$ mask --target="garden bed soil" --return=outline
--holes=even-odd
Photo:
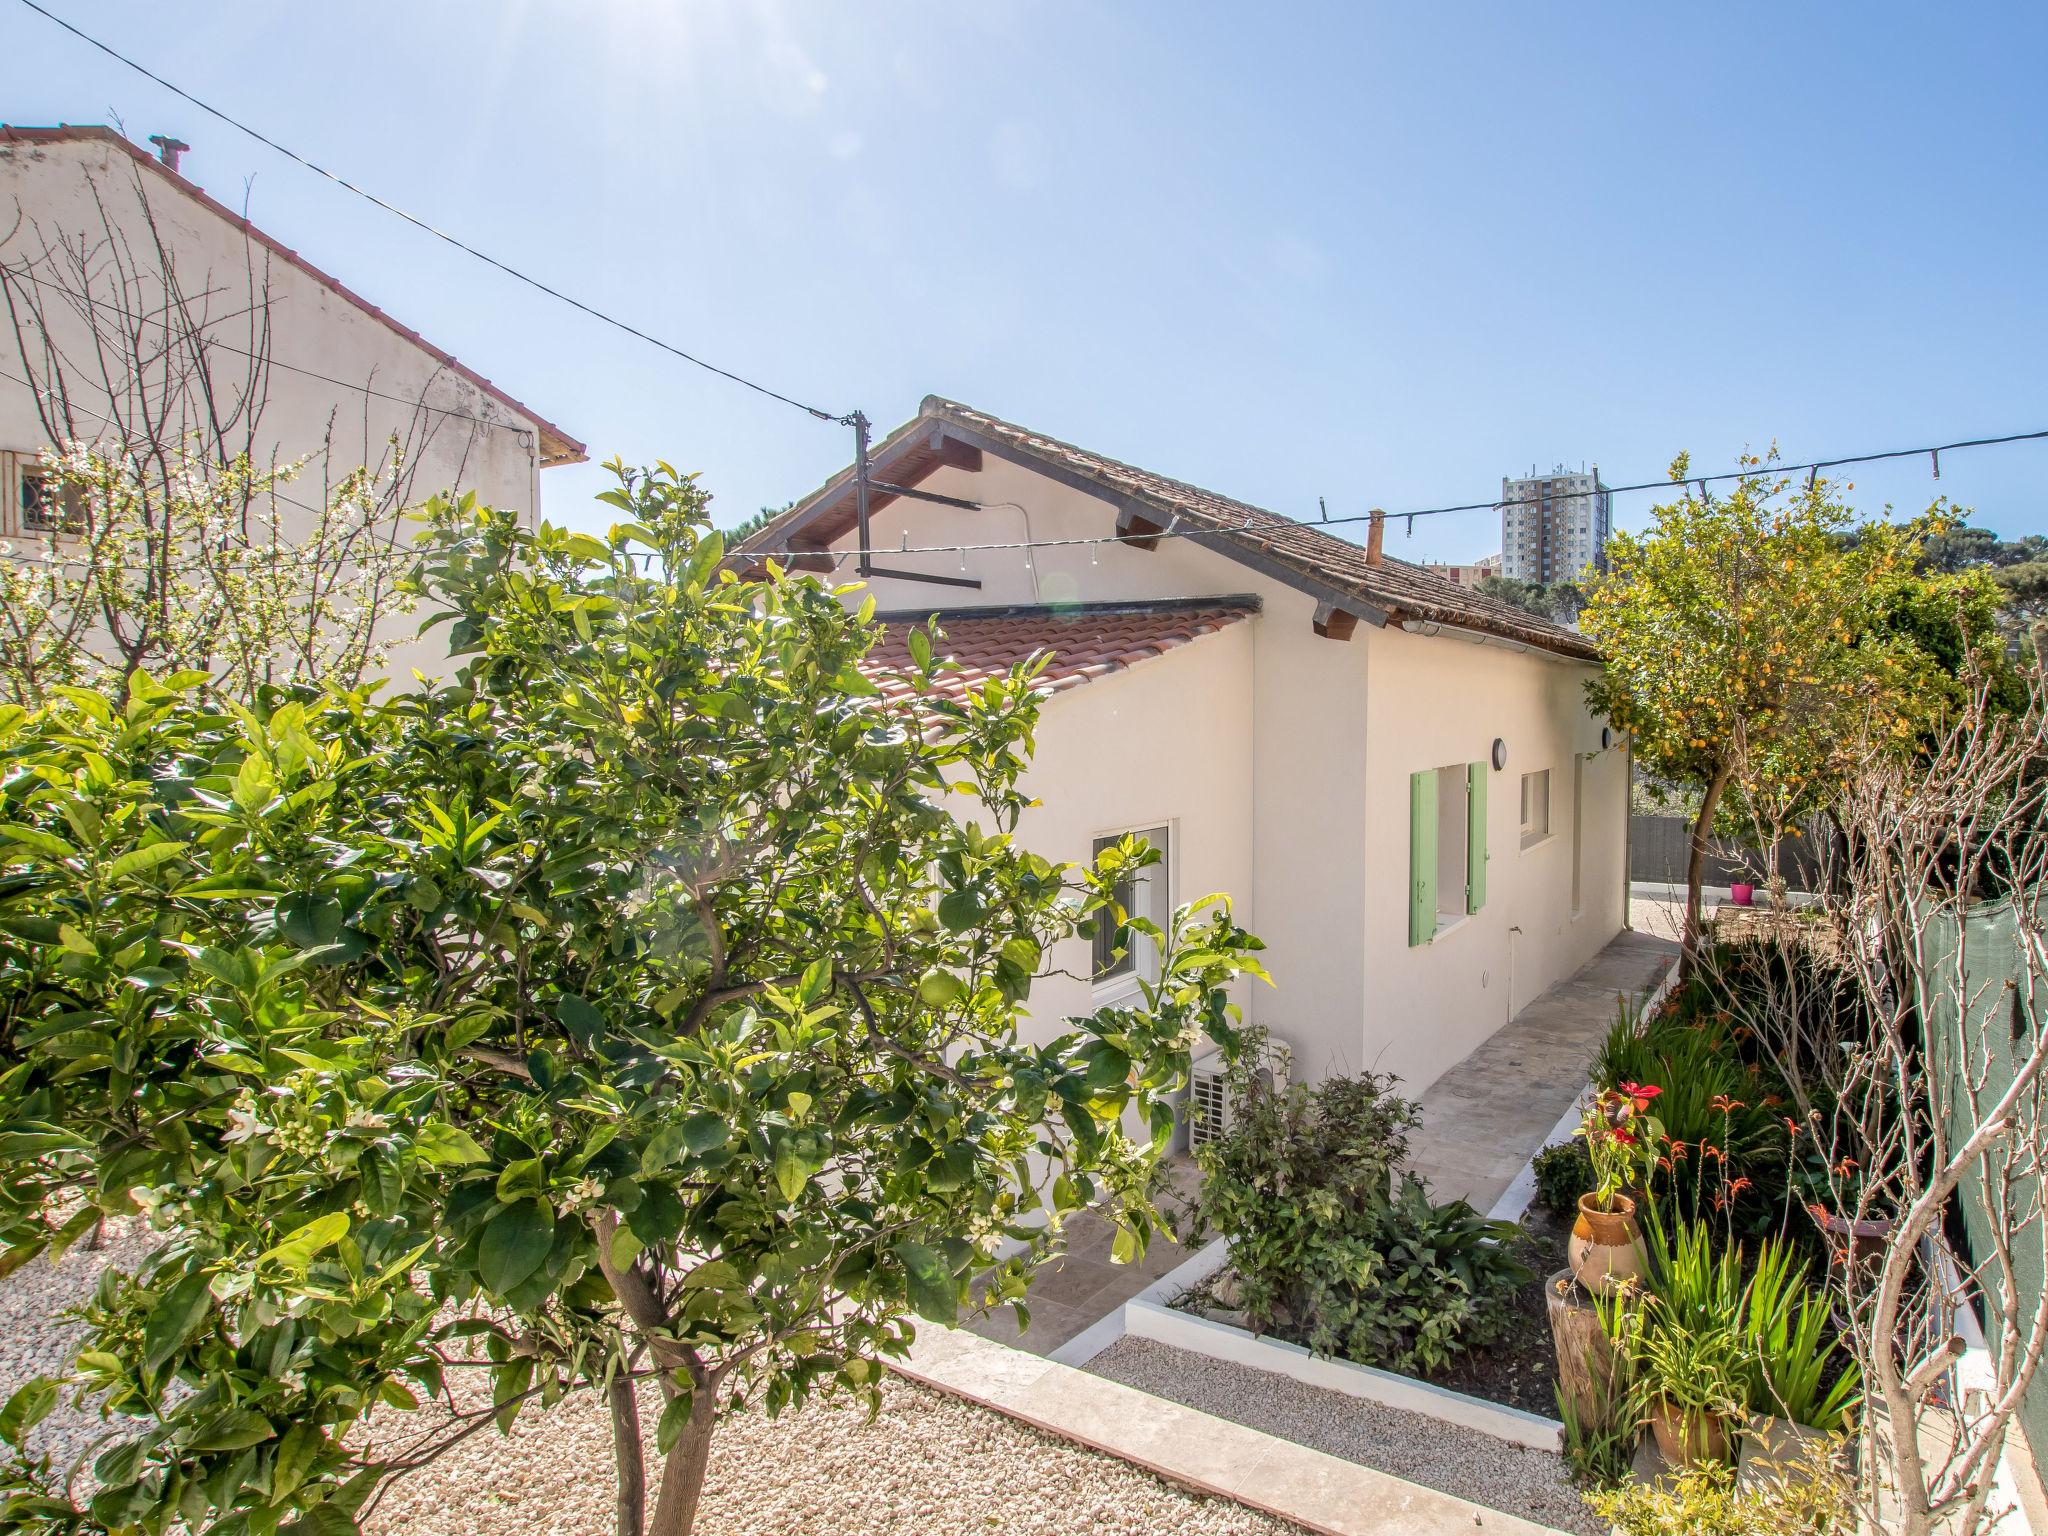
[[[1557,1364],[1548,1315],[1547,1278],[1565,1266],[1569,1222],[1534,1204],[1521,1221],[1527,1239],[1517,1257],[1533,1274],[1507,1301],[1512,1317],[1502,1337],[1491,1345],[1462,1355],[1446,1372],[1421,1379],[1454,1391],[1555,1419],[1558,1412],[1555,1391]]]
[[[1555,1392],[1557,1369],[1546,1296],[1546,1278],[1565,1267],[1569,1222],[1533,1204],[1520,1224],[1525,1237],[1516,1257],[1532,1274],[1507,1300],[1509,1318],[1495,1343],[1470,1351],[1442,1373],[1395,1372],[1462,1394],[1552,1418],[1558,1414]],[[1218,1298],[1229,1290],[1228,1266],[1171,1301],[1172,1306],[1234,1327],[1249,1328],[1247,1319]],[[1284,1327],[1272,1330],[1274,1336],[1299,1344],[1305,1342]]]

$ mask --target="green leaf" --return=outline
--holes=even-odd
[[[914,1312],[934,1322],[950,1325],[957,1317],[959,1297],[958,1282],[944,1255],[938,1250],[921,1244],[905,1242],[896,1246],[895,1253],[905,1270],[909,1305]]]
[[[290,1271],[303,1274],[317,1254],[338,1241],[350,1228],[350,1218],[347,1212],[332,1212],[312,1219],[295,1230],[292,1235],[261,1255],[258,1263],[273,1262]]]
[[[59,1383],[47,1378],[37,1377],[26,1382],[10,1395],[4,1406],[0,1406],[0,1442],[19,1446],[25,1436],[53,1410],[58,1401]]]
[[[281,1502],[302,1484],[326,1444],[325,1433],[314,1424],[301,1420],[292,1424],[282,1437],[273,1466],[270,1496],[273,1502]]]
[[[529,1199],[503,1207],[486,1226],[478,1250],[478,1272],[485,1285],[501,1298],[531,1276],[545,1262],[554,1242],[555,1218],[548,1203]]]
[[[427,1162],[437,1165],[463,1165],[486,1161],[489,1155],[467,1132],[458,1127],[437,1122],[429,1124],[421,1130],[414,1143],[416,1149]]]
[[[786,1135],[777,1140],[773,1161],[773,1175],[777,1186],[786,1202],[795,1202],[809,1183],[810,1171],[793,1146],[794,1138]]]
[[[108,867],[107,873],[110,879],[121,880],[151,870],[182,855],[188,846],[185,842],[164,842],[134,849],[116,858]]]
[[[693,1402],[693,1393],[687,1378],[678,1378],[676,1394],[666,1406],[657,1425],[657,1451],[665,1457],[673,1450],[690,1418]]]
[[[196,1427],[185,1448],[192,1451],[211,1452],[241,1449],[267,1441],[275,1437],[275,1428],[265,1416],[251,1409],[232,1409],[215,1414]]]
[[[144,1338],[144,1366],[149,1373],[155,1373],[180,1350],[209,1314],[211,1308],[210,1277],[202,1271],[187,1275],[160,1297],[148,1316]]]
[[[499,1174],[495,1186],[498,1199],[507,1206],[527,1198],[543,1196],[545,1189],[545,1177],[541,1160],[537,1158],[526,1158],[509,1163]]]
[[[563,995],[556,1004],[556,1016],[573,1037],[588,1046],[604,1037],[608,1029],[606,1017],[582,996],[569,993]]]
[[[300,949],[311,949],[333,943],[343,928],[343,913],[340,903],[331,896],[316,892],[294,894],[278,902],[279,930],[288,942]]]
[[[942,898],[938,906],[938,918],[952,932],[963,932],[976,926],[982,919],[984,911],[981,901],[972,891],[953,891]]]
[[[684,1144],[692,1154],[699,1155],[724,1146],[729,1138],[729,1128],[725,1119],[716,1113],[708,1110],[695,1113],[681,1123]]]
[[[908,648],[916,668],[922,673],[930,670],[932,659],[932,650],[929,634],[923,626],[917,626],[910,629],[907,640]]]
[[[251,813],[261,810],[272,798],[275,792],[275,778],[268,764],[259,757],[252,755],[243,760],[236,774],[233,791],[233,800],[238,808]]]
[[[807,1006],[818,1001],[830,990],[833,973],[833,965],[830,957],[818,959],[807,966],[801,978],[798,990],[799,1000]]]
[[[1116,1227],[1111,1249],[1111,1262],[1115,1264],[1127,1264],[1133,1262],[1138,1256],[1137,1236],[1134,1229],[1120,1222]]]
[[[27,847],[50,858],[61,860],[76,857],[78,852],[71,844],[53,834],[31,826],[11,822],[0,824],[0,836]]]

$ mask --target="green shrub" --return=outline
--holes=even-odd
[[[1752,1488],[1737,1488],[1735,1469],[1716,1463],[1701,1464],[1648,1483],[1634,1482],[1586,1493],[1586,1501],[1600,1519],[1622,1536],[1831,1536],[1856,1530],[1854,1491],[1833,1463],[1833,1448],[1824,1444],[1811,1448],[1803,1461]]]
[[[1594,1175],[1590,1156],[1584,1140],[1575,1138],[1545,1147],[1534,1158],[1532,1165],[1536,1181],[1538,1203],[1557,1217],[1569,1219],[1576,1214],[1580,1197],[1594,1189]]]
[[[1385,1075],[1365,1074],[1277,1093],[1261,1089],[1247,1074],[1232,1084],[1240,1105],[1228,1132],[1197,1152],[1204,1174],[1200,1205],[1203,1222],[1230,1239],[1241,1304],[1256,1329],[1291,1336],[1316,1351],[1396,1370],[1439,1371],[1464,1351],[1498,1339],[1509,1320],[1506,1297],[1530,1276],[1508,1244],[1520,1234],[1512,1224],[1484,1220],[1463,1201],[1433,1204],[1420,1180],[1404,1176],[1397,1194],[1392,1181],[1419,1113]]]

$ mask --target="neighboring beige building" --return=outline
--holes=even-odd
[[[1612,492],[1601,483],[1597,464],[1575,473],[1559,466],[1552,474],[1503,479],[1501,498],[1501,576],[1544,585],[1580,581],[1587,570],[1604,573],[1608,567],[1606,546],[1612,533]]]
[[[1486,578],[1500,575],[1502,555],[1496,554],[1468,564],[1427,561],[1422,563],[1421,569],[1463,587],[1475,587]]]
[[[388,459],[394,437],[403,449],[402,502],[411,504],[442,490],[473,491],[485,502],[537,516],[542,468],[583,461],[585,447],[541,416],[210,196],[173,168],[180,145],[167,143],[163,161],[107,127],[0,128],[0,265],[7,267],[12,331],[0,335],[0,538],[37,534],[49,510],[38,470],[56,370],[62,369],[71,436],[109,433],[116,416],[134,420],[144,395],[178,396],[166,437],[200,425],[203,414],[259,465],[317,457],[284,494],[310,506],[324,499],[326,478]],[[93,364],[94,351],[114,344],[106,333],[140,314],[148,343],[169,355],[139,386]],[[411,640],[417,619],[405,619],[395,630],[392,670],[445,665],[445,639]],[[204,338],[211,372],[201,389],[188,364],[194,335]],[[165,301],[166,273],[181,299]]]
[[[1585,703],[1596,654],[1585,638],[1320,530],[1041,436],[949,401],[928,397],[918,415],[873,450],[870,481],[971,502],[972,510],[874,489],[870,497],[871,589],[889,629],[882,652],[902,647],[904,625],[936,611],[964,678],[1049,649],[1048,699],[1027,784],[1039,797],[1019,836],[1046,857],[1085,862],[1101,840],[1133,831],[1164,835],[1165,873],[1132,899],[1148,913],[1218,890],[1232,895],[1241,921],[1263,937],[1276,988],[1245,987],[1248,1016],[1291,1045],[1297,1074],[1392,1070],[1417,1094],[1546,988],[1586,963],[1625,924],[1627,755]],[[849,469],[741,543],[740,552],[857,579],[857,490]],[[1129,973],[1104,975],[1078,940],[1034,990],[1030,1005],[1045,1031],[1135,989]],[[886,572],[920,572],[949,585],[901,579]]]

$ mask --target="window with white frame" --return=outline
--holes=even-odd
[[[1547,838],[1550,833],[1550,770],[1542,769],[1521,775],[1520,844],[1526,849]]]
[[[1172,855],[1169,827],[1163,825],[1104,835],[1094,839],[1092,853],[1097,858],[1130,837],[1159,852],[1159,861],[1124,873],[1114,884],[1116,900],[1127,916],[1146,920],[1164,929],[1171,912],[1170,860]],[[1159,956],[1156,942],[1106,919],[1099,922],[1094,942],[1094,980],[1099,986],[1134,976],[1156,981],[1159,971]]]

